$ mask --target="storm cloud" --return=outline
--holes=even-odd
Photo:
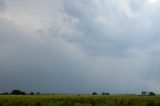
[[[160,93],[159,78],[160,48],[159,25],[159,14],[160,6],[157,0],[143,0],[139,1],[131,0],[123,0],[119,1],[115,0],[93,0],[91,1],[81,0],[14,0],[0,0],[0,91],[9,91],[13,89],[20,89],[28,91],[36,91],[54,93],[89,93],[93,91],[101,92],[106,91],[113,93],[138,93],[142,90],[151,90]]]

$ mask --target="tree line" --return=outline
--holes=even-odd
[[[156,93],[151,91],[151,92],[146,91],[142,91],[140,95],[139,93],[139,96],[156,96]],[[110,95],[110,93],[106,92],[102,92],[101,95]],[[92,95],[98,95],[98,93],[96,92],[92,92]]]
[[[12,90],[10,93],[6,92],[0,94],[1,95],[40,95],[40,92],[34,92],[36,93],[33,92],[27,93],[23,91],[19,90]],[[139,93],[139,96],[156,96],[156,93],[152,92],[142,91],[140,95]],[[110,95],[110,93],[108,92],[102,92],[101,95]],[[96,92],[92,92],[92,95],[100,95]]]
[[[35,92],[26,93],[25,91],[17,90],[13,90],[10,92],[5,92],[0,94],[3,95],[40,95],[40,92],[33,93]]]

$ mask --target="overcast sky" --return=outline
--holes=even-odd
[[[89,93],[95,91],[100,92],[104,91],[114,93],[138,93],[144,90],[160,93],[160,12],[160,0],[0,0],[0,92],[9,91],[15,89],[19,89],[27,91],[36,91],[52,93]]]

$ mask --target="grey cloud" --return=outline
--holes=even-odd
[[[5,6],[4,0],[0,0],[0,10],[2,10],[6,7]]]
[[[82,61],[81,58],[83,59],[83,53],[72,45],[60,37],[54,37],[52,32],[45,32],[49,29],[41,29],[43,33],[39,33],[39,29],[35,29],[31,27],[29,28],[25,26],[20,28],[21,23],[18,23],[17,20],[13,20],[11,15],[9,20],[6,18],[0,18],[1,25],[0,26],[1,36],[0,34],[1,42],[0,48],[1,54],[0,53],[1,62],[0,60],[1,66],[0,64],[1,70],[1,79],[0,83],[3,90],[24,89],[29,91],[34,90],[39,90],[43,92],[77,92],[76,88],[78,88],[83,85],[81,77],[75,76],[76,75],[86,76],[82,74],[85,66],[81,66]],[[60,28],[64,28],[61,25]],[[58,32],[54,34],[60,34]],[[73,81],[77,79],[77,82]]]
[[[98,1],[94,0],[91,4],[86,1],[67,1],[65,4],[65,9],[67,13],[73,17],[77,18],[79,20],[79,24],[76,26],[81,33],[77,33],[77,36],[74,37],[76,38],[71,38],[71,40],[77,42],[81,45],[89,50],[89,53],[97,54],[102,55],[107,54],[109,55],[113,53],[113,54],[117,51],[124,51],[124,52],[119,54],[124,54],[124,53],[130,46],[134,46],[134,42],[138,40],[140,38],[137,36],[147,34],[142,30],[144,29],[140,30],[141,26],[141,25],[138,24],[139,22],[143,24],[140,19],[131,19],[124,15],[123,11],[127,11],[126,10],[120,11],[120,9],[124,6],[122,5],[118,6],[118,3],[112,1],[108,2],[102,1]],[[137,33],[134,32],[139,32]]]
[[[129,4],[131,9],[138,12],[138,11],[142,9],[145,3],[145,0],[136,1],[132,0],[129,0]]]
[[[157,27],[157,21],[155,22],[153,18],[147,15],[150,15],[146,12],[148,11],[145,6],[145,1],[131,1],[133,0],[128,1],[124,0],[119,2],[115,1],[97,1],[95,0],[91,3],[87,3],[87,1],[81,1],[77,0],[79,1],[67,1],[65,4],[65,9],[67,13],[73,17],[77,18],[79,20],[79,24],[75,26],[81,33],[77,33],[75,37],[76,38],[71,38],[72,41],[79,42],[79,44],[83,47],[87,49],[90,54],[104,55],[106,54],[108,55],[120,52],[120,53],[114,55],[123,54],[124,54],[128,55],[126,53],[130,47],[144,48],[148,46],[153,43],[154,43],[154,40],[150,40],[159,37],[153,33],[156,32],[157,34],[158,29],[156,28],[152,28],[153,26]],[[134,15],[132,16],[130,18],[130,15]],[[137,10],[134,9],[136,8]]]
[[[27,0],[19,0],[13,1],[5,1],[6,8],[2,14],[0,14],[0,81],[1,91],[16,89],[23,89],[29,91],[52,92],[62,92],[77,93],[97,91],[107,91],[115,93],[126,92],[139,92],[139,90],[150,89],[154,89],[159,81],[158,75],[159,65],[159,48],[158,50],[159,40],[158,20],[159,14],[148,14],[146,5],[142,6],[142,2],[130,0],[128,3],[127,0],[117,1],[101,0],[103,1],[94,0],[91,2],[84,0],[64,1],[58,0],[51,1],[35,0],[31,2]],[[148,78],[150,78],[150,83],[148,83]]]
[[[159,60],[154,63],[155,59],[152,57],[152,53],[149,52],[153,50],[148,49],[152,45],[156,43],[154,42],[159,42],[159,36],[156,34],[159,34],[159,30],[157,28],[159,27],[158,20],[159,15],[157,11],[160,9],[156,8],[154,11],[155,14],[151,14],[148,10],[150,7],[148,6],[154,4],[148,4],[148,1],[131,1],[133,0],[128,1],[124,0],[119,2],[115,1],[103,1],[103,3],[99,1],[94,0],[90,5],[87,1],[83,1],[77,0],[79,1],[66,1],[65,6],[66,12],[71,16],[77,18],[79,21],[78,25],[76,26],[79,31],[76,35],[75,38],[71,38],[71,41],[76,42],[80,45],[83,50],[90,55],[99,56],[107,56],[121,58],[121,61],[123,61],[123,58],[128,58],[133,57],[137,59],[133,60],[133,58],[125,62],[126,66],[123,67],[128,68],[127,67],[131,61],[137,65],[138,65],[137,61],[141,61],[142,67],[132,65],[129,67],[134,69],[132,70],[126,68],[126,72],[121,72],[122,66],[118,72],[124,77],[123,73],[129,72],[133,72],[137,77],[132,79],[134,79],[136,83],[136,79],[143,81],[145,76],[152,76],[148,73],[152,73],[154,77],[156,73],[160,73],[158,71],[150,72],[154,66],[155,70],[159,70],[159,66],[151,64],[152,62],[155,64],[159,64]],[[130,52],[131,48],[135,48],[140,51]],[[101,68],[100,70],[106,69],[106,75],[108,72],[107,67]],[[134,57],[135,54],[138,54],[138,57]],[[118,66],[114,62],[113,65]],[[142,54],[137,53],[142,51]],[[160,56],[156,55],[157,59]],[[98,74],[98,69],[95,74]],[[134,72],[138,70],[141,72]],[[140,58],[144,56],[146,58]],[[136,66],[139,69],[135,69]],[[99,75],[101,78],[102,74]],[[104,63],[108,61],[107,59]],[[101,64],[100,62],[96,64]],[[114,69],[109,69],[113,71]],[[110,80],[113,78],[109,78]],[[143,55],[148,54],[145,56]],[[115,69],[117,70],[120,68]],[[147,86],[147,80],[146,83]],[[110,72],[113,73],[115,72]],[[102,77],[103,78],[106,76]]]

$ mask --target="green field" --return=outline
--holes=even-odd
[[[0,98],[0,106],[160,106],[160,97],[158,96],[121,96],[104,96],[96,95],[98,96],[86,95],[80,95],[82,96],[76,95],[43,95],[35,96],[37,95],[31,96],[26,95],[22,96],[5,95],[1,95]]]

